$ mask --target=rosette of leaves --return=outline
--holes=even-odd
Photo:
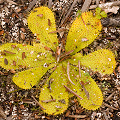
[[[60,50],[60,46],[58,44],[57,34],[55,33],[49,34],[53,31],[56,31],[55,21],[54,16],[52,12],[49,8],[45,7],[40,7],[35,9],[29,14],[28,19],[28,26],[34,34],[36,34],[38,39],[41,40],[39,44],[34,43],[33,46],[14,43],[10,43],[4,44],[0,46],[0,65],[4,68],[8,70],[13,69],[17,69],[21,67],[27,69],[21,72],[16,73],[13,77],[13,82],[21,88],[25,89],[29,89],[38,84],[45,73],[51,68],[56,67],[41,89],[39,100],[44,112],[54,115],[62,113],[68,108],[69,98],[73,92],[78,98],[78,100],[83,107],[89,110],[94,110],[98,109],[101,105],[103,100],[102,92],[94,81],[89,74],[80,69],[80,65],[87,66],[85,67],[90,68],[94,71],[100,72],[102,74],[111,74],[115,68],[116,63],[114,55],[112,52],[106,49],[101,49],[99,50],[84,56],[77,52],[91,44],[99,34],[102,28],[100,20],[93,16],[93,12],[88,12],[82,13],[80,17],[75,20],[72,24],[68,34],[64,53],[58,54]],[[57,61],[55,56],[60,57]],[[56,47],[58,48],[56,53]],[[57,55],[53,55],[54,52]]]

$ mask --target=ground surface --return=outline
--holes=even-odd
[[[109,75],[102,76],[97,73],[93,74],[92,76],[95,80],[101,89],[103,93],[104,97],[104,101],[102,106],[98,110],[94,111],[89,111],[82,108],[78,103],[75,97],[70,100],[70,104],[68,110],[64,114],[57,116],[49,116],[43,112],[30,96],[34,95],[37,100],[40,91],[39,91],[34,88],[30,90],[23,90],[18,88],[12,81],[12,77],[15,71],[7,71],[0,67],[0,120],[2,120],[7,117],[7,120],[33,120],[37,119],[42,120],[40,119],[47,120],[75,120],[79,119],[88,120],[119,120],[120,118],[120,62],[120,27],[110,26],[105,28],[104,26],[99,38],[95,40],[92,44],[85,48],[81,51],[83,54],[87,54],[101,48],[106,48],[113,51],[115,55],[117,63],[116,69],[113,74]],[[35,7],[29,7],[31,0],[12,0],[14,1],[8,0],[0,0],[0,24],[1,22],[0,29],[0,44],[3,44],[7,42],[11,42],[24,43],[31,44],[32,40],[33,40],[34,36],[30,31],[27,26],[26,18],[29,10],[42,5],[48,6],[48,0],[32,0],[35,1],[31,4]],[[76,13],[82,6],[84,2],[79,0],[75,5],[63,24],[62,25],[63,20],[68,12],[74,0],[54,0],[49,5],[55,13],[57,28],[60,26],[69,28],[70,24],[75,19]],[[108,17],[114,18],[116,17],[120,17],[120,9],[116,14],[112,13],[108,13]],[[65,41],[66,31],[64,35],[61,40]],[[105,1],[101,1],[101,3],[112,2],[110,1]],[[96,4],[94,0],[91,4]],[[60,35],[57,36],[60,37]]]

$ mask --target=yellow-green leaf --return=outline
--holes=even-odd
[[[106,16],[107,18],[107,13],[104,12],[106,11],[102,11],[100,14],[101,16],[105,18]]]
[[[96,14],[100,14],[101,10],[101,8],[97,7],[95,10]]]
[[[102,93],[100,89],[93,79],[89,76],[91,75],[85,73],[84,71],[80,70],[81,76],[81,78],[79,75],[79,71],[77,67],[70,66],[70,77],[73,82],[76,85],[74,85],[70,83],[69,87],[71,84],[71,88],[75,93],[76,91],[76,94],[83,98],[82,101],[79,97],[78,99],[81,105],[82,106],[86,109],[91,110],[95,110],[99,108],[102,104],[103,98]],[[82,86],[81,87],[81,83],[84,86],[85,90],[84,90]],[[88,94],[85,93],[85,91],[86,90]]]
[[[73,54],[88,46],[88,45],[92,43],[99,34],[102,28],[102,26],[100,20],[95,17],[93,17],[93,13],[91,12],[84,12],[86,13],[82,13],[82,15],[73,22],[67,37],[67,41],[66,44],[65,49],[67,52],[73,50],[75,51],[71,54]]]
[[[6,43],[8,44],[4,44],[0,46],[0,66],[1,66],[6,69],[8,70],[11,69],[18,69],[20,67],[24,68],[25,67],[30,67],[28,68],[34,67],[38,67],[42,65],[49,65],[49,63],[51,63],[55,62],[55,60],[50,51],[44,49],[44,46],[40,44],[34,44],[34,46],[18,44],[16,43]],[[5,60],[8,61],[8,64],[5,63]]]
[[[23,89],[29,89],[33,87],[33,86],[38,84],[41,78],[47,71],[49,69],[53,67],[53,65],[51,65],[48,67],[44,67],[40,65],[39,67],[33,68],[20,72],[16,73],[13,77],[13,82],[18,86]]]
[[[56,28],[54,15],[52,11],[47,7],[39,7],[37,8],[36,8],[32,11],[31,12],[28,17],[27,22],[28,20],[28,26],[33,33],[36,34],[37,38],[41,41],[40,42],[48,47],[49,47],[55,51],[56,47],[58,43],[57,34],[55,33],[49,34],[49,32],[56,31]]]
[[[68,92],[66,92],[66,90],[63,85],[66,85],[67,84],[67,80],[65,76],[63,75],[65,74],[63,70],[62,64],[60,64],[57,68],[52,74],[49,79],[46,83],[41,90],[41,91],[39,99],[40,104],[44,107],[42,108],[45,108],[44,112],[47,112],[45,113],[55,115],[63,113],[67,108],[68,106]],[[55,101],[49,102],[47,103],[43,101],[48,101],[52,99],[56,100]]]
[[[80,60],[81,64],[82,65],[83,65],[93,70],[93,71],[97,71],[103,74],[111,74],[115,68],[116,67],[116,63],[114,54],[109,50],[105,49],[102,49],[98,50],[85,56],[83,56],[79,53],[78,53],[71,58],[70,63],[75,64],[73,65],[77,65],[78,64],[78,60]]]

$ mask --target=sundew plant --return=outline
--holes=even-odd
[[[33,45],[29,45],[13,43],[7,43],[0,46],[0,66],[8,70],[12,69],[27,68],[26,70],[16,73],[15,74],[12,79],[14,83],[18,86],[23,89],[30,89],[34,86],[38,84],[43,76],[47,71],[52,69],[53,71],[49,78],[45,82],[40,91],[39,102],[44,112],[53,115],[60,114],[64,112],[68,107],[69,102],[69,98],[73,96],[73,95],[77,96],[79,103],[86,109],[91,110],[95,110],[99,108],[102,104],[103,96],[101,91],[94,80],[92,79],[90,75],[81,69],[81,66],[85,66],[86,68],[90,68],[91,70],[96,71],[102,74],[111,74],[115,68],[116,64],[114,54],[110,50],[106,49],[101,49],[87,55],[83,56],[79,51],[91,44],[99,34],[102,28],[100,20],[95,16],[94,17],[92,12],[85,12],[75,19],[71,26],[70,30],[69,30],[67,38],[64,52],[62,52],[62,44],[58,44],[58,40],[56,30],[55,20],[53,12],[47,7],[42,7],[42,6],[34,9],[28,16],[27,20],[29,29],[36,35],[40,42],[41,43],[33,43]]]

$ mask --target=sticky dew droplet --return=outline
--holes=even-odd
[[[48,30],[48,28],[45,29]]]
[[[111,61],[111,58],[108,58],[109,61]]]

